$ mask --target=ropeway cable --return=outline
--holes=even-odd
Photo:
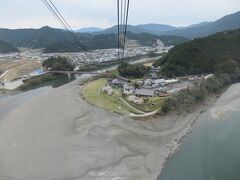
[[[44,4],[56,18],[59,22],[64,28],[65,29],[68,31],[76,42],[76,45],[78,45],[78,47],[83,49],[84,51],[88,50],[83,46],[85,45],[82,45],[80,40],[79,38],[74,32],[65,19],[58,10],[51,0],[49,0],[49,2],[46,0],[42,0],[42,1]]]

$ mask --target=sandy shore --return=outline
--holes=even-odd
[[[232,85],[229,89],[228,87],[228,89],[219,99],[216,103],[214,107],[212,108],[210,112],[212,117],[217,120],[223,117],[228,113],[234,111],[240,111],[240,83]]]
[[[159,174],[165,161],[178,147],[183,137],[189,132],[194,121],[200,116],[200,112],[204,110],[204,106],[200,108],[195,112],[190,114],[184,115],[171,114],[165,117],[159,117],[146,121],[138,121],[96,108],[86,102],[80,97],[82,89],[79,85],[78,81],[53,90],[48,93],[38,96],[26,103],[2,120],[0,122],[0,180],[23,180],[97,180],[155,180]]]

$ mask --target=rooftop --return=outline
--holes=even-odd
[[[155,95],[155,91],[151,89],[136,89],[135,91],[135,95],[146,96],[154,96]]]

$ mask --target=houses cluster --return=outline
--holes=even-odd
[[[167,96],[169,95],[168,91],[172,90],[171,86],[169,85],[171,84],[179,82],[179,80],[177,79],[171,79],[167,80],[163,79],[152,79],[140,80],[136,82],[132,83],[129,79],[119,76],[114,79],[110,80],[108,80],[108,85],[102,89],[108,94],[106,90],[107,89],[109,89],[109,87],[116,88],[121,88],[122,90],[122,94],[131,97],[132,102],[133,101],[139,102],[143,102],[142,101],[138,98],[146,98],[161,96]],[[133,96],[136,98],[134,98],[131,96]]]
[[[99,50],[94,50],[87,53],[81,52],[75,52],[67,53],[69,52],[63,53],[50,53],[42,54],[41,56],[42,60],[44,60],[50,57],[62,56],[67,57],[74,66],[81,66],[89,64],[105,62],[116,60],[118,59],[118,50],[116,49],[97,49]],[[153,52],[161,54],[161,53],[166,52],[173,47],[168,47],[164,46],[164,44],[158,42],[155,46],[151,46],[133,47],[128,47],[125,51],[125,57],[128,58],[134,57],[147,55],[149,52]]]
[[[199,81],[206,80],[214,76],[214,74],[207,74],[205,75],[201,74],[203,75],[192,75],[188,76],[188,80],[191,81]]]

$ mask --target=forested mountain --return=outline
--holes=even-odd
[[[167,46],[176,45],[189,41],[189,39],[183,37],[167,35],[163,35],[159,36],[146,33],[135,34],[135,33],[128,32],[127,34],[127,38],[131,40],[137,40],[140,45],[147,46],[151,46],[155,43],[157,39],[159,39]]]
[[[186,27],[176,27],[167,25],[157,24],[146,24],[134,26],[130,25],[128,27],[128,31],[129,31],[136,34],[141,33],[147,33],[157,35],[173,35],[187,38],[192,39],[200,37],[205,37],[222,31],[238,29],[240,28],[240,12],[236,12],[238,13],[231,14],[224,17],[214,22],[204,22]],[[117,33],[117,26],[113,26],[113,27],[106,29],[102,31],[98,32],[98,34],[103,33],[103,34],[112,33]]]
[[[73,38],[70,33],[61,29],[55,29],[47,26],[39,29],[19,29],[15,30],[7,29],[0,29],[0,39],[12,44],[17,47],[38,48],[46,48],[45,51],[50,52],[77,51],[81,50],[83,48],[80,48],[74,44],[75,42]],[[83,45],[88,49],[96,49],[117,48],[117,34],[101,34],[81,33],[77,33],[82,45]],[[127,37],[132,40],[138,40],[140,45],[152,45],[156,39],[161,39],[167,45],[174,45],[185,42],[188,40],[185,38],[173,36],[158,36],[150,34],[144,33],[140,33],[136,35],[129,32]]]
[[[130,32],[137,34],[142,33],[148,33],[153,34],[153,32],[148,30],[143,29],[139,27],[131,25],[128,25],[127,27],[127,31]],[[98,34],[117,34],[118,32],[118,27],[116,24],[115,26],[108,28],[102,31],[95,33]],[[125,28],[122,26],[120,26],[120,30],[123,29]]]
[[[167,55],[156,62],[155,66],[162,65],[162,71],[168,75],[176,75],[193,74],[197,74],[215,72],[217,66],[225,62],[226,65],[228,61],[240,63],[240,29],[238,30],[233,30],[227,31],[220,33],[204,38],[200,38],[177,46],[170,50]]]
[[[103,49],[113,48],[117,48],[118,47],[117,38],[114,34],[110,34],[104,35],[106,34],[100,34],[102,35],[98,35],[87,38],[89,39],[84,39],[81,44],[84,47],[88,50]],[[45,48],[44,52],[46,53],[57,52],[76,52],[85,50],[73,41],[58,41],[58,42],[51,44]]]
[[[78,30],[74,31],[76,32],[83,33],[94,33],[102,31],[103,29],[95,27],[91,27],[87,28],[82,28]]]
[[[182,37],[172,36],[158,36],[146,33],[136,34],[129,32],[127,34],[127,41],[132,40],[136,41],[138,45],[143,46],[151,46],[155,44],[158,39],[160,40],[167,46],[180,44],[185,42],[189,40],[187,39]],[[88,40],[87,38],[83,40],[82,41],[83,46],[90,50],[101,49],[117,48],[118,47],[117,36],[116,34],[98,34],[100,35],[90,36],[89,36]],[[74,42],[70,41],[60,41],[47,46],[44,52],[49,52],[47,53],[54,52],[73,52],[81,50],[83,50],[77,46]]]
[[[83,48],[78,46],[79,45],[72,41],[59,41],[57,42],[56,42],[47,46],[43,51],[45,53],[49,53],[60,52],[58,53],[65,52],[79,52],[84,50]]]
[[[142,25],[137,25],[136,27],[146,30],[147,30],[157,35],[158,35],[165,32],[175,30],[178,28],[173,26],[161,24],[140,24]]]
[[[0,53],[5,53],[18,52],[19,50],[17,48],[10,44],[4,41],[0,40]]]
[[[146,36],[151,37],[148,34],[160,36],[165,43],[167,40],[171,39],[168,44],[172,44],[174,45],[178,43],[178,41],[182,42],[184,36],[185,37],[191,39],[198,37],[205,37],[211,35],[215,33],[220,32],[227,30],[236,29],[240,28],[240,12],[230,15],[224,17],[215,22],[207,22],[201,23],[186,27],[179,28],[167,25],[159,24],[144,24],[135,26],[129,25],[127,31],[136,34],[140,34],[144,33],[146,35],[142,39],[146,38]],[[70,33],[61,29],[55,29],[47,26],[39,29],[0,29],[0,39],[9,43],[17,47],[40,48],[44,48],[53,44],[74,41]],[[106,29],[102,31],[98,28],[89,28],[81,30],[82,33],[78,33],[79,39],[83,42],[88,42],[90,43],[89,47],[92,47],[93,43],[92,39],[95,38],[99,41],[108,40],[112,38],[112,35],[107,36],[107,34],[118,34],[117,33],[118,26],[113,26],[113,27]],[[107,41],[108,44],[104,43],[104,45],[99,44],[95,47],[111,47],[112,42]],[[84,32],[95,32],[93,33],[83,33]],[[103,34],[105,36],[98,36]],[[102,37],[104,39],[98,39]]]
[[[142,24],[140,25],[135,25],[137,26],[129,25],[128,24],[127,30],[135,34],[143,33],[147,33],[151,34],[156,35],[164,34],[164,32],[173,31],[171,30],[175,30],[178,28],[169,25],[157,24]],[[118,30],[118,26],[113,26],[113,27],[105,29],[105,30],[98,32],[98,34],[105,34],[112,33],[117,34]],[[124,29],[125,28],[120,26],[120,29]]]
[[[200,37],[204,37],[212,34],[226,30],[232,29],[236,29],[240,28],[240,12],[230,15],[226,16],[215,22],[206,22],[198,24],[183,28],[177,28],[172,26],[159,24],[147,24],[139,25],[135,26],[129,25],[127,31],[128,29],[129,38],[134,36],[133,40],[137,40],[142,45],[149,45],[152,43],[152,39],[160,38],[166,45],[174,45],[187,41],[182,37],[193,38]],[[40,48],[55,49],[56,44],[60,49],[64,50],[67,46],[62,43],[64,42],[73,43],[73,39],[70,33],[64,30],[60,29],[55,29],[47,26],[39,29],[0,29],[0,39],[9,43],[17,47]],[[102,48],[112,48],[116,47],[116,39],[113,34],[117,35],[117,26],[98,32],[90,33],[77,33],[81,42],[87,47],[91,49]],[[71,49],[72,49],[70,45],[67,49]]]
[[[228,30],[240,29],[240,12],[238,12],[230,15],[228,15],[214,22],[209,23],[202,23],[185,28],[183,28],[175,30],[162,33],[160,34],[169,35],[173,35],[186,37],[191,39],[199,37],[204,37],[220,32]]]
[[[0,29],[0,39],[10,43],[18,47],[22,47],[39,48],[45,47],[50,44],[56,42],[60,40],[71,40],[71,38],[70,34],[62,30],[48,27],[42,27],[44,28],[36,29],[18,29],[14,30],[6,29]]]

